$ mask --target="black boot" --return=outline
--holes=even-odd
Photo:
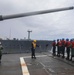
[[[33,58],[36,59],[36,57]]]
[[[30,57],[33,59],[33,56]]]

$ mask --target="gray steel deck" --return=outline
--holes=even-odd
[[[24,54],[7,54],[2,56],[2,61],[0,65],[0,75],[25,75],[23,74],[22,73],[22,69],[20,63],[20,57],[24,57],[23,58],[27,65],[28,69],[30,75],[74,75],[74,63],[70,61],[65,60],[67,59],[63,59],[60,57],[61,58],[55,57],[54,58],[51,54],[47,53],[36,53],[36,55],[37,59],[31,59],[30,54],[31,53],[26,53]]]

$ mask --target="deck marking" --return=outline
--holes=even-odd
[[[25,75],[30,75],[30,73],[29,72],[25,61],[24,58],[31,58],[31,56],[27,56],[25,57],[20,57],[20,61],[22,70],[22,74]],[[35,56],[38,57],[46,57],[48,55],[37,55],[39,56]]]
[[[40,62],[40,63],[43,67],[43,68],[47,73],[49,75],[49,73],[46,69],[44,64]]]
[[[46,55],[38,55],[35,57],[44,57],[48,55]],[[24,56],[26,57],[22,57],[25,58],[31,58],[31,56]]]
[[[30,75],[30,74],[27,67],[26,62],[25,62],[23,57],[20,57],[21,66],[22,70],[22,74],[25,75]]]
[[[50,68],[49,71],[54,72],[56,72]]]

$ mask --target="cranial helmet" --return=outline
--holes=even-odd
[[[69,41],[68,37],[66,40],[67,41]]]
[[[70,41],[73,41],[73,39],[70,39]]]
[[[61,39],[64,40],[64,38]]]
[[[59,41],[59,39],[56,40]]]
[[[33,41],[36,42],[36,40]]]

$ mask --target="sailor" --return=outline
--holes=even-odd
[[[0,43],[0,64],[1,62],[2,54],[2,50],[3,48],[1,42]]]
[[[54,39],[52,44],[53,50],[53,56],[57,55],[56,54],[56,41]]]
[[[62,40],[60,38],[59,45],[59,56],[60,58],[60,54],[62,53]]]
[[[33,41],[31,45],[31,52],[32,52],[31,56],[32,60],[33,58],[36,59],[35,54],[35,50],[38,45],[35,43],[38,41],[34,40]]]
[[[72,62],[72,57],[74,57],[74,40],[71,40],[71,60]]]
[[[64,37],[61,42],[62,44],[62,50],[61,48],[62,52],[62,58],[66,57],[65,56],[65,50],[66,40],[65,42]]]
[[[67,40],[66,38],[66,46],[67,58],[65,59],[69,60],[70,55],[70,51],[71,43],[68,38]]]
[[[57,39],[57,45],[56,43],[57,49],[57,56],[59,56],[59,39]]]
[[[60,57],[61,49],[62,44],[61,43],[61,39],[59,40],[57,40],[57,45],[58,51],[57,52],[57,56]]]

